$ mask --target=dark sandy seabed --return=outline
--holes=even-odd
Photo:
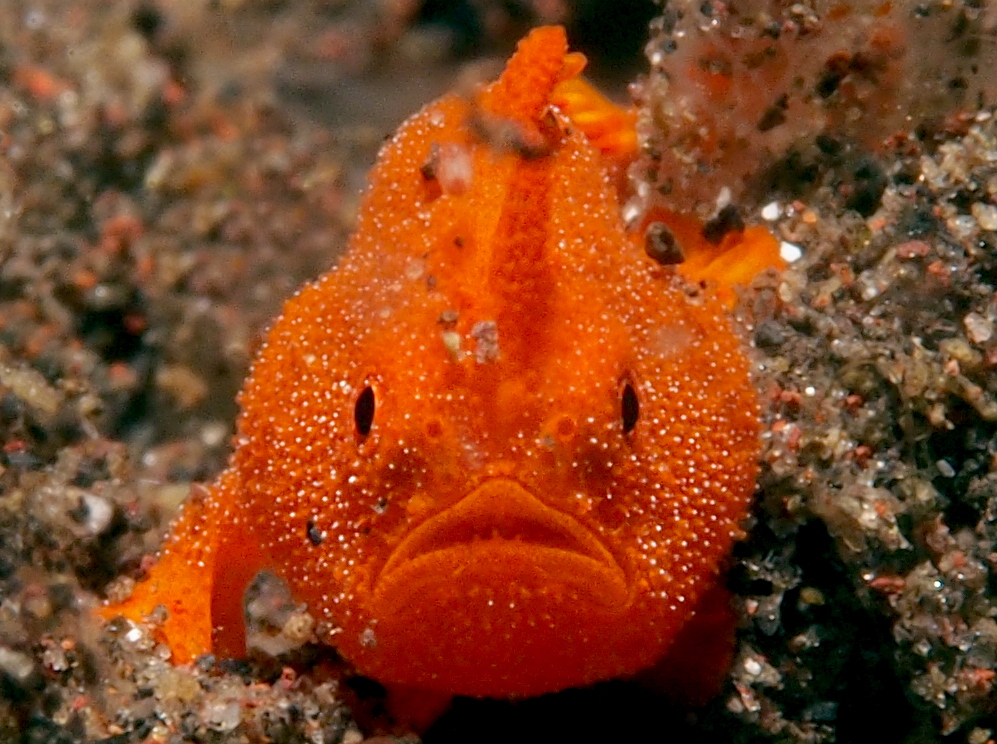
[[[349,233],[363,176],[384,136],[420,104],[470,74],[481,55],[502,59],[529,24],[563,18],[593,62],[593,74],[620,95],[646,64],[640,54],[650,17],[652,75],[631,89],[642,107],[643,156],[634,168],[638,209],[659,198],[709,218],[722,185],[749,220],[764,218],[802,257],[780,276],[762,277],[741,299],[737,314],[756,355],[766,428],[758,501],[728,578],[741,621],[737,659],[722,693],[701,711],[678,710],[635,685],[619,682],[518,703],[462,700],[424,736],[425,741],[988,742],[997,726],[997,294],[997,121],[991,115],[995,13],[984,0],[913,3],[672,3],[664,11],[637,3],[217,1],[4,0],[0,5],[0,742],[359,742],[375,733],[381,689],[359,678],[341,686],[303,672],[326,652],[309,645],[305,611],[264,580],[249,606],[259,650],[248,663],[204,659],[192,669],[173,668],[146,628],[92,620],[98,598],[127,594],[191,482],[210,480],[225,463],[239,385],[265,324],[296,286],[334,263]],[[693,69],[721,71],[736,82],[723,101],[697,100],[685,81]],[[719,148],[695,141],[690,121],[719,132]],[[354,718],[344,697],[367,711]]]

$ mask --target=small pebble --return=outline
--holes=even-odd
[[[342,735],[342,744],[360,744],[364,739],[363,734],[358,730],[354,728],[350,728]]]
[[[997,206],[976,202],[971,207],[971,213],[976,220],[980,228],[987,231],[997,231]]]
[[[650,225],[645,234],[645,250],[648,256],[660,264],[665,265],[670,265],[683,262],[685,258],[682,248],[669,228],[664,223],[656,222]]]
[[[287,620],[282,628],[282,634],[289,640],[300,645],[306,642],[311,638],[315,625],[314,620],[310,614],[306,612],[298,612],[291,615]]]
[[[209,701],[204,707],[202,713],[205,723],[208,727],[216,731],[223,732],[233,731],[239,724],[241,718],[239,704],[232,700]]]
[[[23,685],[29,680],[34,670],[34,663],[31,657],[26,654],[11,649],[6,647],[0,646],[0,671],[11,678],[16,682]]]
[[[780,246],[780,257],[788,263],[792,263],[800,259],[803,255],[802,250],[799,245],[785,241],[781,241]]]
[[[963,322],[966,328],[969,339],[974,343],[979,344],[985,343],[991,339],[993,335],[993,323],[981,315],[975,312],[970,312],[964,317]]]
[[[782,215],[782,208],[779,202],[773,201],[764,206],[761,211],[761,215],[764,220],[771,221],[777,220]]]
[[[81,498],[86,508],[86,518],[84,523],[88,531],[94,535],[100,535],[105,531],[111,522],[114,511],[113,506],[105,499],[99,496],[89,493],[84,493]]]

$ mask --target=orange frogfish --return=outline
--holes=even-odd
[[[235,657],[244,653],[243,592],[263,567],[280,576],[317,619],[317,634],[364,674],[381,682],[446,694],[499,697],[534,695],[636,673],[664,658],[715,586],[752,498],[759,450],[758,400],[749,379],[749,363],[718,298],[646,253],[643,238],[627,234],[606,157],[598,146],[600,119],[588,125],[555,103],[580,72],[585,58],[568,52],[563,29],[547,26],[525,38],[499,78],[469,97],[446,95],[407,120],[380,152],[348,251],[337,266],[289,300],[265,339],[241,395],[236,447],[228,467],[211,487],[198,487],[183,507],[154,566],[129,599],[102,611],[139,620],[161,604],[169,613],[157,631],[181,664],[207,652]]]

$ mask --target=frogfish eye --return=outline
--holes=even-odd
[[[370,433],[373,423],[376,405],[374,392],[372,387],[368,385],[362,390],[355,403],[354,418],[357,432],[360,437],[365,437]]]
[[[621,393],[621,416],[622,426],[624,434],[629,434],[635,427],[639,418],[640,406],[638,397],[636,391],[631,382],[628,381],[624,383]]]

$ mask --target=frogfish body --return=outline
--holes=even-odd
[[[218,482],[189,498],[149,575],[128,600],[103,611],[139,619],[162,603],[169,614],[158,630],[179,663],[207,652],[235,656],[243,652],[242,595],[246,584],[261,567],[277,573],[317,619],[317,633],[364,674],[382,682],[453,694],[500,697],[538,694],[638,672],[665,656],[716,581],[752,497],[759,444],[758,403],[749,379],[749,365],[720,301],[647,255],[641,242],[625,232],[607,160],[585,128],[555,103],[562,84],[576,80],[584,59],[568,52],[561,28],[541,28],[527,36],[499,79],[469,98],[449,94],[406,121],[380,153],[348,252],[337,266],[289,300],[268,334],[241,395],[237,448]]]

